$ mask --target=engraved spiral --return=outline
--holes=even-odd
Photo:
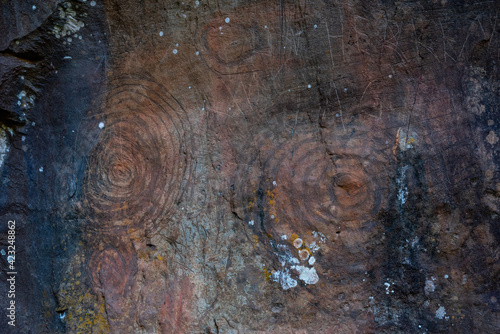
[[[113,245],[107,243],[102,250],[95,250],[91,255],[87,264],[87,271],[94,287],[99,288],[110,295],[117,296],[123,296],[127,294],[127,290],[132,283],[132,279],[137,271],[137,258],[132,245],[121,242]]]
[[[173,211],[175,204],[179,202],[189,181],[190,171],[190,143],[188,135],[189,124],[181,107],[171,95],[161,86],[150,80],[135,78],[113,80],[112,85],[113,89],[107,95],[104,110],[104,115],[100,124],[102,130],[88,162],[84,187],[84,195],[91,218],[96,221],[96,225],[103,228],[126,227],[149,227],[168,217]]]
[[[271,228],[281,224],[288,224],[297,230],[303,228],[308,230],[336,228],[341,225],[350,228],[359,228],[376,214],[384,200],[384,193],[387,189],[388,181],[382,158],[373,148],[369,148],[354,136],[335,127],[319,129],[307,124],[296,124],[293,133],[289,130],[293,127],[283,122],[284,126],[273,126],[271,131],[258,134],[253,140],[256,158],[252,161],[242,164],[238,173],[236,183],[236,211],[250,220],[263,219],[263,225]],[[370,142],[370,138],[366,136],[365,141]]]

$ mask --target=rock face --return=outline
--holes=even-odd
[[[31,1],[29,5],[10,0],[2,1],[0,47],[0,240],[2,333],[497,333],[500,327],[500,194],[499,121],[500,4],[495,1],[384,1],[380,0],[284,1],[147,1],[131,0]],[[9,246],[15,246],[15,259],[9,257]],[[9,308],[15,301],[15,319]]]

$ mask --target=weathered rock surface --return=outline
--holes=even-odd
[[[0,255],[1,333],[495,333],[500,331],[500,194],[499,121],[500,4],[495,1],[263,1],[143,1],[135,0],[6,2],[1,2],[0,37],[0,250],[9,251],[9,221],[16,221],[15,297],[10,297],[8,253]],[[8,323],[10,301],[16,300],[15,327]]]

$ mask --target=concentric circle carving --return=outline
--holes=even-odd
[[[91,216],[100,227],[144,227],[156,224],[159,219],[168,217],[173,211],[175,204],[179,202],[189,181],[191,161],[190,157],[191,147],[189,136],[189,125],[184,112],[174,98],[161,86],[149,80],[134,78],[113,80],[112,85],[113,89],[108,93],[104,108],[104,114],[98,125],[102,129],[98,140],[88,161],[83,190],[87,206]]]
[[[370,149],[363,145],[362,141],[335,127],[323,129],[307,124],[297,124],[293,133],[286,124],[282,126],[272,127],[276,132],[267,131],[256,135],[253,142],[255,156],[253,160],[241,164],[235,181],[236,185],[234,206],[237,212],[251,220],[261,221],[266,226],[271,227],[287,223],[294,230],[312,230],[319,229],[324,231],[330,226],[337,227],[341,225],[348,227],[357,228],[376,215],[383,202],[388,183],[387,175],[382,158],[374,148]],[[370,138],[366,136],[365,141],[370,143]]]

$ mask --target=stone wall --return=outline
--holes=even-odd
[[[306,333],[494,333],[500,331],[500,232],[499,121],[500,4],[496,1],[386,1],[382,0],[214,1],[116,0],[30,1],[1,1],[0,40],[0,249],[9,250],[8,221],[16,221],[15,327],[9,324],[9,254],[1,255],[1,328],[14,333]]]

